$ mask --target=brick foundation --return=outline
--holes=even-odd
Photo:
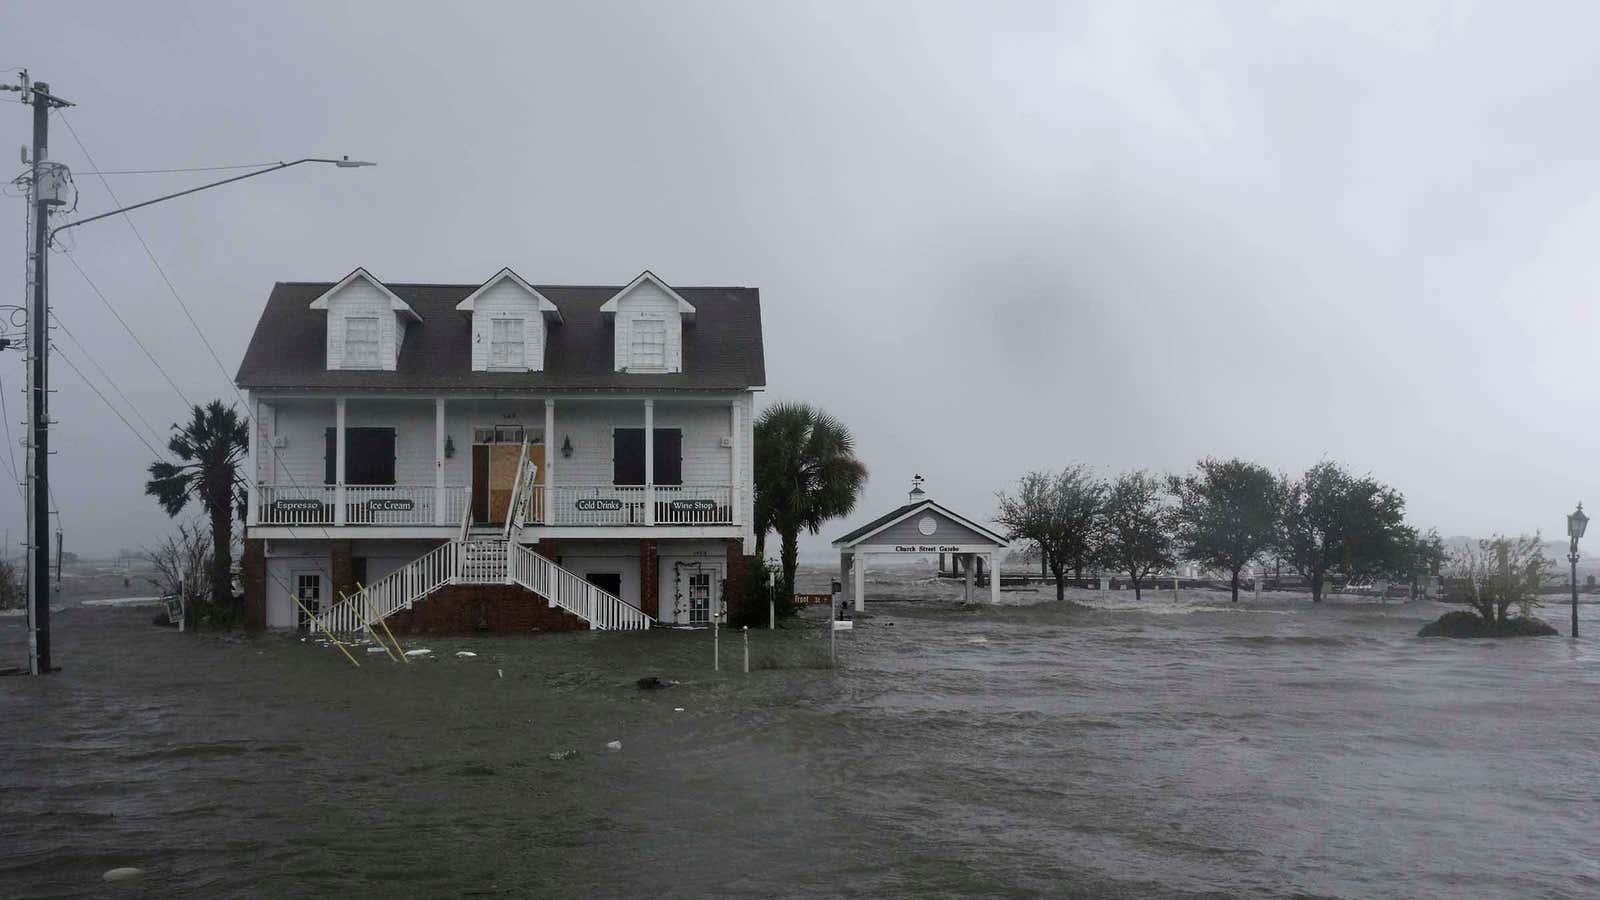
[[[656,539],[640,539],[640,572],[641,590],[640,609],[646,614],[654,618],[659,618],[659,559]]]
[[[744,555],[742,541],[738,539],[729,539],[726,544],[726,578],[723,593],[727,607],[727,621],[742,621],[744,612],[744,590],[748,567],[752,557]]]
[[[323,598],[324,610],[332,604],[339,602],[340,597],[354,594],[356,590],[355,584],[356,578],[354,570],[352,541],[348,539],[338,539],[330,541],[329,548],[331,586],[334,592],[331,597]]]
[[[247,630],[258,631],[266,629],[267,620],[266,610],[267,582],[265,541],[261,539],[244,539],[240,565],[242,586],[244,593],[244,623]]]
[[[456,585],[441,589],[407,610],[396,613],[387,620],[391,630],[397,634],[465,634],[487,632],[569,631],[588,629],[587,623],[562,609],[550,607],[547,600],[516,585]]]

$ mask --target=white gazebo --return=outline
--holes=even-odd
[[[981,559],[988,565],[991,602],[998,602],[1000,585],[998,556],[1010,543],[1000,534],[952,511],[929,498],[922,488],[922,476],[914,477],[908,503],[854,530],[832,543],[840,552],[840,582],[855,611],[864,611],[866,560],[873,554],[896,555],[952,555],[965,573],[964,596],[968,602],[972,601],[976,563]]]

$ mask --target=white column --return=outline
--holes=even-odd
[[[732,440],[731,447],[729,476],[732,524],[741,524],[742,517],[741,492],[741,478],[742,430],[740,426],[740,401],[736,398],[730,405],[730,432]]]
[[[435,411],[435,452],[436,468],[434,484],[434,523],[441,526],[451,524],[448,520],[446,511],[445,464],[445,444],[446,398],[437,396],[434,401]]]
[[[255,525],[258,521],[258,484],[260,480],[259,455],[260,431],[261,427],[259,398],[251,395],[248,408],[249,422],[247,452],[248,460],[246,525]]]
[[[854,611],[859,612],[864,612],[865,590],[865,584],[864,577],[867,555],[857,550],[853,558],[854,571],[853,584],[853,597]]]
[[[653,431],[654,427],[654,399],[645,399],[644,404],[645,495],[645,526],[655,526],[654,453]]]
[[[347,524],[346,489],[345,482],[346,460],[346,398],[340,397],[335,400],[336,455],[335,464],[335,525],[342,526]]]
[[[1000,600],[1000,589],[999,556],[998,552],[991,552],[988,556],[988,565],[990,581],[990,600],[992,605],[998,605]]]
[[[544,458],[544,484],[543,513],[540,518],[541,524],[551,524],[554,515],[553,496],[555,460],[559,453],[555,433],[555,400],[546,398],[544,402],[545,443]]]

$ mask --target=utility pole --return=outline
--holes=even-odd
[[[30,675],[52,672],[49,623],[50,527],[48,464],[49,447],[48,432],[48,344],[47,263],[50,207],[62,203],[58,190],[45,182],[57,178],[48,160],[48,134],[50,109],[73,105],[50,94],[48,83],[30,81],[25,70],[18,86],[5,85],[5,89],[21,91],[23,103],[33,107],[30,208],[32,223],[29,251],[30,299],[28,315],[28,360],[29,426],[26,456],[28,464],[26,500],[28,518],[27,565],[29,625]]]

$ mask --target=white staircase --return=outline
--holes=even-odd
[[[449,585],[519,585],[600,630],[644,630],[654,625],[654,618],[524,546],[501,538],[452,540],[335,604],[318,617],[318,625],[335,634],[358,633]]]

